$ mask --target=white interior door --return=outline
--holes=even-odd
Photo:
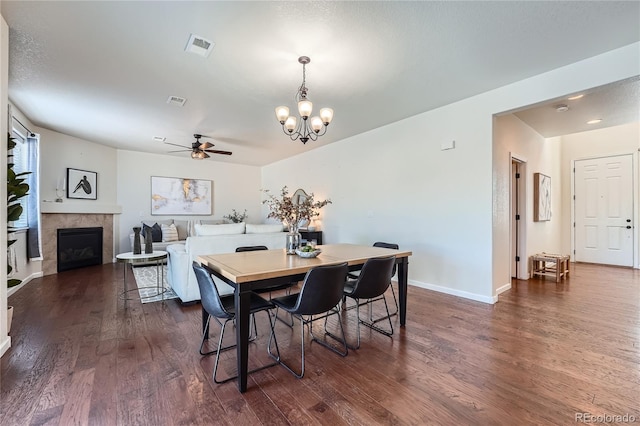
[[[633,266],[633,177],[632,155],[615,156],[576,161],[574,170],[575,246],[575,261],[625,266]]]

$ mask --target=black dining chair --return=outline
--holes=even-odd
[[[204,327],[200,351],[201,355],[209,355],[215,353],[216,357],[213,373],[213,381],[218,384],[224,383],[237,378],[237,375],[223,380],[217,380],[217,373],[221,352],[236,347],[236,343],[223,348],[223,340],[227,322],[235,320],[235,306],[234,295],[220,296],[209,272],[202,266],[194,261],[192,265],[199,287],[200,291],[203,314],[207,313],[207,319]],[[273,331],[275,320],[272,321],[269,310],[274,308],[274,304],[255,293],[251,293],[249,310],[252,317],[255,329],[255,313],[263,311],[266,312],[271,330],[270,341],[272,336],[275,338]],[[209,337],[209,326],[211,317],[219,323],[221,327],[218,345],[216,349],[209,352],[203,352],[204,343]],[[279,354],[275,357],[269,352],[272,357],[277,358],[275,362],[250,371],[250,373],[278,364]]]
[[[269,287],[255,290],[255,292],[261,294],[265,293],[269,293],[269,299],[271,299],[271,293],[277,291],[283,290],[287,290],[287,294],[291,294],[290,293],[291,288],[297,284],[297,282],[291,282],[283,284],[279,284]],[[268,250],[268,247],[261,245],[257,245],[253,246],[245,246],[237,247],[235,251],[238,252],[244,252],[255,251]],[[290,321],[288,322],[277,316],[276,315],[276,319],[277,319],[285,324],[290,327],[293,327],[294,323],[293,321],[293,317],[290,317]]]
[[[399,306],[394,287],[392,283],[388,286],[390,287],[394,302],[395,306],[395,311],[388,314],[388,315],[380,317],[376,319],[373,318],[373,313],[371,307],[372,302],[378,301],[386,296],[383,294],[377,298],[371,299],[363,303],[369,304],[369,318],[370,322],[375,323],[385,320],[392,316],[397,316]],[[378,247],[398,250],[400,245],[393,243],[379,242],[375,242],[372,247]],[[357,279],[358,275],[358,271],[354,271],[349,273],[349,279]],[[392,278],[396,273],[397,264],[394,264],[392,272]]]
[[[318,266],[309,270],[305,276],[300,293],[272,299],[272,303],[276,306],[276,314],[279,308],[290,313],[295,317],[300,319],[301,329],[301,372],[297,373],[281,359],[279,350],[277,358],[271,354],[271,337],[268,346],[269,354],[297,378],[303,378],[305,370],[305,325],[309,325],[309,331],[312,340],[342,356],[346,356],[348,352],[341,316],[337,307],[342,297],[348,269],[347,262],[335,265]],[[324,333],[341,343],[341,349],[315,337],[312,328],[312,321],[323,318],[316,315],[324,314],[325,320],[330,310],[337,314],[338,322],[342,337],[340,338],[328,333]],[[271,330],[275,342],[275,328]]]
[[[364,325],[376,331],[388,336],[393,335],[393,326],[391,320],[386,299],[380,295],[384,295],[390,284],[396,259],[394,255],[381,258],[371,258],[366,261],[358,276],[354,281],[350,279],[345,283],[344,296],[354,299],[355,303],[357,323],[357,342],[356,346],[348,346],[353,349],[358,349],[360,346],[360,324]],[[385,330],[375,325],[375,321],[365,321],[360,318],[360,300],[383,300],[387,314],[384,318],[388,319],[389,325],[389,330]]]

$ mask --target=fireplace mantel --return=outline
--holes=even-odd
[[[67,202],[41,202],[40,207],[41,213],[54,214],[122,214],[122,207],[118,205],[104,204],[97,204],[90,202],[77,203]]]

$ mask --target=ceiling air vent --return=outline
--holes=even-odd
[[[215,44],[212,42],[200,36],[194,35],[196,34],[191,34],[188,42],[185,48],[185,51],[197,54],[205,57],[209,56]]]
[[[162,142],[166,141],[166,137],[164,137],[154,136],[153,139],[155,141]]]
[[[185,102],[186,102],[186,98],[181,97],[177,96],[169,96],[167,100],[167,103],[179,106],[184,106]]]

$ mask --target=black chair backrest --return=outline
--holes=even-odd
[[[314,315],[326,312],[335,307],[342,298],[344,290],[344,286],[348,272],[348,267],[346,262],[340,264],[315,267],[308,271],[305,277],[294,309],[291,313],[302,315]]]
[[[399,245],[394,243],[378,242],[373,243],[373,247],[378,247],[392,249],[398,250],[399,249]],[[394,264],[392,274],[392,278],[396,273],[396,264]]]
[[[396,259],[394,255],[381,258],[371,258],[367,260],[361,270],[353,290],[352,297],[360,299],[369,299],[377,297],[383,294],[389,286],[391,281],[393,267]]]
[[[235,251],[238,252],[256,251],[261,250],[268,250],[268,248],[266,246],[262,245],[258,245],[256,246],[245,246],[237,247]]]
[[[206,269],[196,262],[194,261],[192,265],[199,287],[202,306],[206,312],[215,317],[223,319],[233,318],[234,314],[227,312],[224,307],[220,299],[219,293],[210,274]]]

